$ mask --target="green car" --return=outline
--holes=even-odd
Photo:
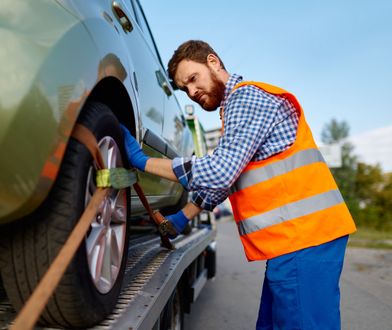
[[[84,124],[95,135],[106,167],[111,168],[129,166],[125,157],[120,123],[124,124],[141,143],[145,152],[151,156],[171,158],[178,156],[191,156],[195,150],[192,136],[165,70],[141,6],[137,0],[99,1],[73,0],[2,0],[0,6],[1,73],[0,78],[0,264],[2,281],[11,302],[17,311],[21,308],[66,240],[96,189],[96,166],[87,148],[71,136],[76,123]],[[132,189],[111,189],[59,285],[40,318],[40,325],[85,328],[102,320],[112,309],[120,292],[133,221],[138,221],[147,213]],[[179,184],[143,173],[138,173],[139,182],[153,208],[173,211],[181,206],[188,198]],[[140,221],[137,228],[147,221]]]

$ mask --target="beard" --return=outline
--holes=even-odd
[[[213,111],[217,109],[220,105],[222,100],[223,100],[225,89],[225,84],[217,78],[216,74],[210,69],[211,79],[211,87],[209,91],[204,93],[207,97],[207,99],[201,104],[199,103],[202,108],[207,111]]]

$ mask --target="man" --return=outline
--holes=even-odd
[[[339,281],[348,235],[355,231],[355,225],[328,168],[315,144],[299,103],[293,95],[277,87],[257,82],[243,82],[240,76],[228,73],[219,57],[206,42],[190,40],[181,45],[175,52],[169,63],[169,74],[179,88],[208,112],[220,107],[223,131],[219,144],[212,155],[191,159],[177,158],[173,160],[149,158],[143,153],[135,139],[124,129],[127,153],[132,165],[141,170],[180,182],[188,191],[195,191],[191,203],[187,204],[182,211],[167,217],[180,234],[186,223],[203,209],[211,210],[229,196],[242,243],[248,260],[267,260],[267,265],[256,329],[340,329],[339,294]]]

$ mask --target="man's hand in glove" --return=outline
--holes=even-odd
[[[177,233],[178,234],[179,234],[185,229],[186,225],[189,221],[189,220],[185,215],[181,209],[180,211],[174,214],[166,216],[166,218],[173,226]],[[178,235],[173,236],[169,234],[169,238],[174,238]]]
[[[140,146],[134,137],[132,136],[127,128],[121,124],[121,128],[123,133],[125,148],[128,159],[131,165],[136,168],[142,171],[145,171],[146,164],[149,157],[145,155]]]

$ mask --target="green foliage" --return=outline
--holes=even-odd
[[[333,169],[331,171],[348,206],[358,226],[362,226],[378,230],[388,230],[392,231],[392,174],[383,174],[379,165],[375,166],[359,162],[357,157],[354,153],[354,148],[350,143],[343,141],[348,137],[349,127],[346,122],[339,122],[333,119],[329,124],[325,125],[322,134],[322,141],[327,144],[337,143],[341,143],[342,149],[342,167]]]
[[[326,144],[331,144],[340,142],[344,139],[348,137],[349,133],[349,125],[344,121],[339,123],[336,119],[332,119],[331,122],[325,125],[322,131],[322,142]]]
[[[358,163],[357,168],[355,182],[355,190],[357,195],[360,200],[369,205],[373,199],[375,195],[380,189],[382,187],[383,177],[381,169],[378,165],[374,166],[363,163]]]
[[[384,175],[378,165],[374,166],[366,164],[359,163],[357,169],[355,190],[361,207],[357,215],[358,223],[360,225],[379,230],[392,230],[392,184],[391,175]]]

